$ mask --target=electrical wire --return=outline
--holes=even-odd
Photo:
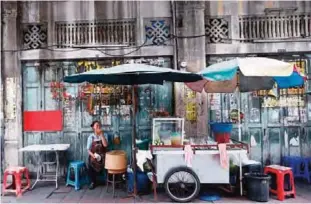
[[[136,52],[146,45],[147,41],[148,41],[146,37],[145,40],[143,44],[139,46],[135,49],[125,54],[120,55],[116,55],[110,54],[101,50],[97,48],[94,48],[98,51],[99,51],[104,54],[108,56],[115,57],[121,57],[132,54],[132,53]]]
[[[116,55],[110,54],[106,52],[104,52],[104,51],[97,48],[96,50],[99,51],[104,54],[108,56],[115,57],[121,57],[132,54],[132,53],[136,52],[142,48],[142,47],[153,46],[155,45],[147,45],[147,43],[148,39],[146,37],[145,40],[143,44],[139,46],[136,47],[136,49],[129,52],[125,54],[120,55]],[[169,38],[163,41],[162,41],[160,45],[162,44],[163,46],[165,43],[166,42],[172,40],[170,37]],[[133,47],[129,48],[132,49],[133,49]],[[106,48],[105,50],[107,50]]]
[[[61,44],[59,45],[52,45],[40,48],[42,50],[48,50],[54,52],[73,52],[83,50],[94,50],[94,49],[108,56],[117,57],[121,57],[132,54],[132,53],[136,52],[142,48],[143,47],[154,46],[156,45],[151,44],[147,44],[147,38],[145,38],[145,42],[140,45],[136,46],[125,47],[117,48],[106,48],[102,50],[98,48],[73,48],[69,46],[65,46]],[[193,39],[203,37],[208,37],[206,34],[202,35],[182,36],[175,35],[173,34],[169,34],[168,38],[159,45],[165,45],[165,42],[168,41],[175,39]],[[239,38],[241,39],[227,38],[222,38],[222,40],[231,41],[241,41],[254,42],[254,40],[265,40],[263,39],[257,39],[259,38],[253,39],[245,39]],[[128,49],[135,49],[127,53],[120,55],[116,55],[108,53],[107,51],[112,51],[124,50]],[[299,37],[280,38],[277,40],[285,40],[304,39],[309,39],[311,36],[306,36],[302,35]],[[1,50],[1,52],[15,52],[26,51],[35,50],[33,49],[19,49],[17,50]],[[71,48],[73,49],[69,50],[65,50],[58,48],[58,47],[67,48]],[[56,47],[59,49],[53,49],[51,48]]]
[[[1,52],[13,52],[28,51],[41,49],[46,50],[57,51],[63,51],[70,52],[79,50],[82,48],[73,48],[69,46],[59,45],[48,45],[50,46],[43,47],[41,48],[41,47],[37,49],[27,49],[29,48],[25,49],[9,50],[1,50]],[[50,48],[57,47],[58,47],[61,46],[64,48],[71,48],[74,50],[54,50]]]
[[[73,48],[69,46],[59,45],[51,45],[46,47],[38,48],[41,50],[47,50],[55,52],[70,52],[84,50],[90,50],[92,51],[97,50],[107,55],[114,56],[122,56],[131,54],[137,51],[143,47],[147,47],[156,46],[153,44],[147,44],[148,39],[146,38],[143,44],[136,46],[125,47],[119,48],[104,48],[105,51],[114,51],[130,49],[134,49],[134,50],[122,55],[114,55],[107,53],[100,49],[95,47],[93,49],[92,47],[86,48],[74,48],[71,50],[63,50],[59,48],[57,49],[51,49],[51,48],[56,47],[69,48]],[[14,52],[25,51],[36,50],[34,49],[20,49],[18,50],[3,50],[0,52]],[[165,45],[165,42],[172,40],[170,37],[160,43],[159,45]]]

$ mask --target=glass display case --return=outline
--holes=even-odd
[[[169,145],[176,146],[181,145],[183,144],[184,136],[184,118],[153,118],[152,135],[152,144],[155,145]]]

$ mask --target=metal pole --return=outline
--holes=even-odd
[[[240,115],[241,107],[241,100],[240,102],[241,98],[241,94],[239,90],[238,92],[238,102],[237,100],[238,104],[237,103],[238,107],[238,137],[239,141],[242,141],[242,137],[241,126],[241,121],[242,123],[241,118],[241,113]]]
[[[137,177],[136,160],[136,108],[135,91],[135,85],[133,85],[132,88],[132,161],[133,174],[134,180],[133,190],[134,198],[137,194]]]
[[[243,175],[242,171],[243,169],[242,168],[241,153],[241,149],[239,152],[239,166],[240,172],[239,170],[240,176],[239,175],[240,179],[240,195],[243,196],[243,177],[242,179]]]
[[[173,46],[174,44],[173,51],[174,55],[173,56],[173,61],[174,59],[173,63],[174,69],[177,70],[178,68],[178,40],[179,39],[175,38],[173,40]],[[175,2],[173,1],[169,2],[171,3],[172,21],[173,19],[172,25],[173,23],[173,35],[176,36],[176,11]]]

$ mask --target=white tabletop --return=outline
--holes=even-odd
[[[68,148],[69,150],[70,144],[34,144],[36,145],[31,145],[24,147],[18,150],[21,151],[66,151]]]

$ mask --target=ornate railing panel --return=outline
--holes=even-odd
[[[160,46],[169,45],[172,43],[170,35],[171,33],[171,19],[169,18],[155,18],[149,19],[151,18],[145,18],[144,21],[146,42],[149,45],[153,45]]]
[[[47,28],[47,24],[45,23],[32,23],[30,24],[23,24],[22,31],[23,45],[23,49],[39,49],[47,47],[48,39]]]
[[[242,42],[251,42],[255,40],[293,40],[306,37],[310,37],[311,33],[311,12],[310,14],[290,15],[283,15],[249,16],[239,16],[239,36]]]
[[[206,42],[209,43],[231,43],[230,36],[230,22],[229,17],[225,16],[221,17],[214,17],[206,16],[205,19],[205,28]]]
[[[56,42],[58,48],[71,47],[77,45],[88,45],[92,44],[99,45],[126,45],[131,46],[136,44],[136,23],[135,19],[123,19],[121,20],[109,20],[90,22],[91,21],[83,22],[56,22],[55,28]]]

